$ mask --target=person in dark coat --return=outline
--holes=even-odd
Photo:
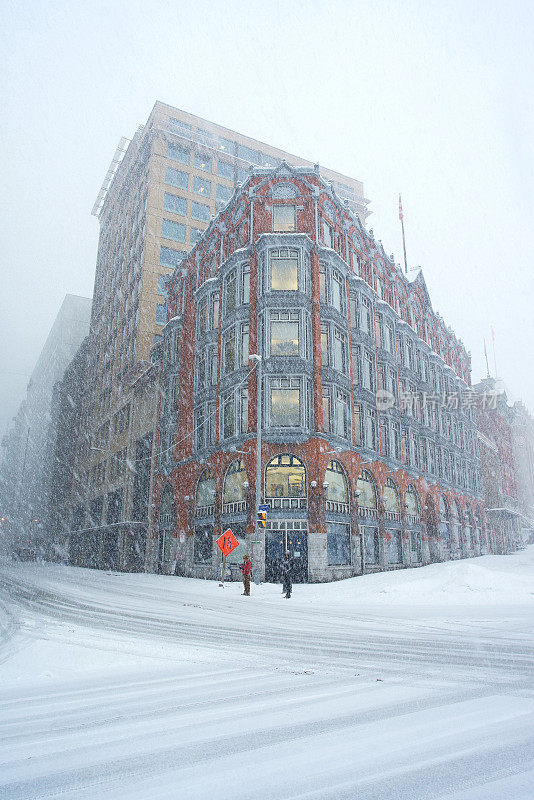
[[[291,597],[292,588],[293,566],[293,561],[288,552],[284,556],[281,566],[283,589],[287,600]]]
[[[242,594],[246,596],[250,596],[250,582],[252,567],[252,562],[246,553],[243,557],[243,561],[241,567],[242,574],[243,578],[244,591]]]

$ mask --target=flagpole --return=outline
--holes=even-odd
[[[491,327],[492,342],[493,350],[494,361],[495,375],[496,380],[498,376],[496,359],[495,342],[495,335],[493,327]]]
[[[485,338],[484,339],[484,351],[486,364],[487,370],[487,378],[491,377],[490,376],[489,366]]]
[[[401,201],[401,196],[399,193],[399,218],[401,222],[402,233],[403,247],[404,258],[405,272],[407,275],[407,259],[406,255],[405,236],[404,226],[403,219],[403,211]]]

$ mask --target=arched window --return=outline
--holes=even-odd
[[[399,498],[397,488],[394,482],[391,478],[388,478],[385,483],[383,493],[384,507],[386,512],[398,514],[400,511]]]
[[[409,517],[418,518],[419,514],[419,507],[416,490],[411,484],[407,489],[405,496],[406,512]]]
[[[325,474],[325,483],[327,483],[326,496],[326,510],[338,513],[349,513],[349,507],[348,486],[344,470],[340,463],[335,460],[331,460],[328,465]]]
[[[298,196],[299,192],[294,184],[287,182],[279,182],[273,186],[271,191],[271,195],[273,199],[292,199]]]
[[[206,468],[199,478],[197,486],[195,508],[195,516],[202,517],[210,516],[214,513],[215,493],[215,482],[212,471]]]
[[[367,471],[362,470],[357,481],[357,489],[359,492],[358,503],[359,509],[377,509],[377,500],[374,482],[372,476]]]
[[[224,479],[223,492],[223,513],[238,513],[246,510],[246,492],[245,485],[247,479],[244,462],[238,458],[232,462],[228,468]]]
[[[302,461],[294,455],[284,454],[275,457],[267,464],[265,474],[265,497],[270,499],[273,508],[306,508],[306,470]]]

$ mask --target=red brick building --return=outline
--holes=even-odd
[[[242,542],[233,560],[249,549],[259,574],[273,580],[281,553],[291,551],[300,580],[332,580],[356,574],[478,554],[485,549],[474,408],[470,402],[470,359],[466,349],[433,310],[421,271],[409,280],[316,169],[281,165],[275,169],[254,168],[169,280],[158,429],[158,461],[155,491],[156,520],[149,559],[153,569],[200,577],[216,577],[221,557],[213,541],[229,526]],[[265,532],[255,533],[255,507],[257,376],[250,354],[262,356],[261,408],[262,412],[261,499],[271,505]]]

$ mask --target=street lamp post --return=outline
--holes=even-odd
[[[262,432],[262,357],[258,354],[251,354],[248,358],[256,363],[257,379],[257,425],[256,448],[256,468],[254,521],[256,538],[258,542],[261,532],[258,518],[258,513],[261,500],[261,454]],[[256,563],[254,548],[252,541],[251,556],[252,556],[254,581],[259,584],[259,567]]]

